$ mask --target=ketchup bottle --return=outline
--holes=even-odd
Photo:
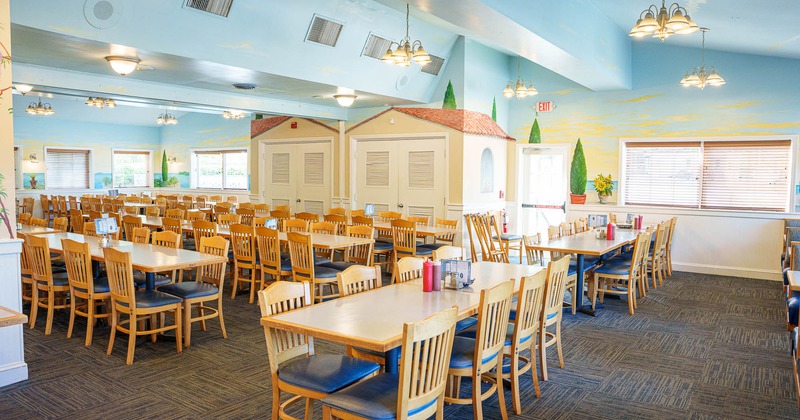
[[[437,260],[438,261],[433,261],[432,266],[432,291],[441,291],[441,261]]]
[[[433,287],[433,265],[431,261],[426,259],[423,264],[423,292],[431,292]]]
[[[613,240],[614,239],[615,229],[615,224],[613,223],[608,223],[607,228],[606,234],[606,238],[609,240]]]

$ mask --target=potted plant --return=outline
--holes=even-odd
[[[601,204],[606,204],[608,201],[608,197],[611,196],[614,188],[611,175],[605,176],[599,173],[593,182],[594,187],[598,194],[599,200]]]
[[[585,192],[587,179],[587,171],[585,158],[580,138],[579,138],[576,145],[571,164],[570,175],[570,196],[572,204],[584,204],[586,200]]]

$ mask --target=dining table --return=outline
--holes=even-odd
[[[445,235],[457,233],[457,230],[453,228],[428,225],[418,225],[416,227],[416,232],[418,235],[431,236],[445,236]],[[392,227],[390,222],[383,222],[375,221],[373,224],[373,228],[378,231],[391,233]]]
[[[34,235],[51,234],[63,232],[63,231],[47,227],[28,225],[22,225],[16,229],[18,234]]]
[[[445,309],[458,307],[458,320],[477,314],[480,303],[480,290],[492,287],[513,278],[518,288],[521,276],[532,275],[543,269],[539,266],[522,266],[513,264],[486,262],[472,263],[472,274],[475,280],[471,287],[457,290],[447,289],[431,292],[423,292],[420,281],[413,280],[331,300],[275,315],[260,318],[263,326],[289,331],[335,342],[384,353],[386,373],[397,373],[404,323],[416,322]]]
[[[536,250],[572,254],[576,254],[576,273],[584,273],[585,255],[601,257],[624,246],[633,243],[641,230],[617,228],[613,239],[597,237],[598,230],[591,230],[554,239],[546,240],[538,244],[525,246]],[[588,305],[584,305],[584,280],[583,275],[577,275],[577,282],[576,289],[579,294],[577,301],[577,311],[594,317],[597,313]]]

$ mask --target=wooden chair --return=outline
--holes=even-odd
[[[245,209],[250,210],[254,210],[255,208],[255,204],[251,202],[244,202],[246,203],[241,203],[238,205],[238,209],[237,212],[238,214],[238,210],[242,210]]]
[[[241,223],[241,217],[237,214],[217,214],[217,223],[221,226],[230,226],[234,224],[238,224]]]
[[[527,263],[528,265],[532,265],[539,264],[544,265],[543,254],[542,252],[532,247],[541,244],[541,233],[537,233],[533,235],[523,235],[523,245]]]
[[[489,289],[483,289],[481,293],[475,339],[459,336],[455,337],[448,372],[452,382],[444,398],[444,403],[457,404],[472,404],[475,418],[482,418],[482,401],[496,392],[502,419],[508,419],[503,391],[503,381],[492,377],[488,373],[495,368],[502,370],[503,353],[511,306],[511,299],[514,292],[514,283],[512,279]],[[471,398],[459,398],[461,377],[471,377],[472,391]],[[481,389],[481,382],[488,382],[491,386],[483,393]]]
[[[224,201],[221,195],[212,195],[210,196],[209,197],[209,201],[212,201],[217,203],[218,204]]]
[[[364,225],[372,227],[374,227],[374,218],[362,216],[354,215],[351,218],[351,225],[355,226],[360,225]]]
[[[366,217],[365,211],[364,209],[353,209],[349,211],[351,218],[354,216]]]
[[[270,211],[269,204],[261,203],[259,203],[254,205],[254,210],[257,215],[264,216],[268,216]]]
[[[376,267],[372,267],[360,265],[353,265],[341,272],[337,273],[337,283],[341,296],[346,296],[359,293],[364,292],[378,288],[382,286],[380,269]]]
[[[63,232],[67,232],[68,230],[69,219],[66,217],[57,217],[53,219],[53,229],[59,231]]]
[[[668,276],[672,276],[672,267],[671,248],[673,240],[675,228],[677,221],[677,217],[672,217],[670,220],[670,226],[666,244],[666,250],[665,254],[666,264],[666,271]]]
[[[391,221],[394,252],[394,262],[402,258],[408,256],[421,256],[426,257],[432,255],[432,249],[421,246],[417,246],[416,224],[410,221],[399,219],[395,219]]]
[[[21,296],[23,305],[24,307],[25,302],[33,303],[34,289],[34,284],[30,262],[27,252],[27,248],[24,241],[23,243],[20,261],[21,287]],[[27,240],[27,234],[18,233],[17,235],[18,239]]]
[[[347,216],[338,214],[329,214],[324,216],[324,221],[327,222],[333,223],[335,227],[335,235],[346,235],[348,222]]]
[[[29,328],[34,329],[39,308],[47,308],[45,335],[50,335],[52,328],[53,317],[55,309],[70,309],[68,295],[70,288],[67,273],[54,274],[47,238],[29,234],[24,243],[27,248],[27,255],[33,283],[32,298]]]
[[[291,211],[291,209],[290,205],[286,204],[287,205],[275,205],[274,208],[275,211],[282,211],[288,213],[292,212]]]
[[[238,204],[238,197],[234,196],[229,196],[226,198],[226,202],[233,204]]]
[[[94,221],[97,219],[102,218],[103,216],[103,214],[99,211],[91,210],[88,212],[88,216],[89,220]]]
[[[453,229],[454,232],[434,237],[434,243],[445,243],[454,246],[455,237],[458,224],[459,220],[457,219],[453,220],[440,218],[436,218],[435,222],[435,226],[440,228],[444,228]]]
[[[252,209],[241,208],[237,210],[237,215],[240,216],[240,223],[245,225],[252,226],[253,224],[253,220],[255,216],[255,211]],[[242,204],[248,204],[247,202]]]
[[[151,235],[152,245],[157,246],[175,249],[182,249],[182,236],[173,231],[167,230],[159,232],[153,232]],[[164,272],[161,274],[167,274],[171,280],[170,283],[182,281],[183,270],[173,270],[169,272]],[[169,283],[164,282],[163,280],[159,281],[159,275],[156,278],[156,283],[159,289],[164,285]],[[135,279],[137,287],[143,286],[143,283],[139,283],[140,279]]]
[[[574,234],[574,228],[572,224],[566,221],[559,224],[560,237],[566,236],[570,236]]]
[[[292,276],[291,263],[290,259],[285,259],[281,257],[281,250],[278,230],[265,227],[256,227],[255,232],[258,249],[258,254],[259,270],[261,275],[260,284],[260,289],[264,289],[266,282],[266,276],[271,276],[274,281],[280,281],[285,277]]]
[[[252,223],[253,227],[265,227],[268,220],[272,219],[268,217],[254,217]]]
[[[32,217],[32,213],[24,212],[26,213],[21,213],[18,218],[19,223],[23,225],[29,225]]]
[[[91,237],[99,237],[98,233],[97,235],[95,222],[85,222],[83,225],[83,231],[81,232],[84,236]]]
[[[183,220],[184,218],[184,211],[180,209],[174,208],[172,209],[166,210],[165,214],[165,218],[167,218],[179,220]]]
[[[196,280],[191,282],[183,282],[164,286],[158,290],[179,297],[183,300],[183,333],[184,345],[187,349],[191,344],[191,323],[200,322],[202,331],[206,330],[205,321],[215,317],[219,318],[220,326],[223,338],[228,339],[222,311],[222,298],[227,260],[222,262],[198,267]],[[211,255],[228,257],[229,242],[221,236],[214,237],[205,237],[201,239],[198,252]],[[216,307],[203,305],[204,303],[216,301]],[[198,312],[198,317],[192,317],[193,308]]]
[[[399,374],[379,374],[331,395],[323,399],[323,418],[342,418],[365,419],[386,415],[391,418],[406,419],[444,418],[443,412],[445,392],[447,381],[446,371],[442,367],[450,364],[457,313],[456,307],[439,312],[423,320],[404,324]],[[374,402],[379,399],[383,402],[387,413],[375,413]]]
[[[213,222],[209,222],[201,220],[196,220],[192,222],[192,227],[193,235],[195,243],[195,249],[199,249],[199,242],[201,238],[206,237],[210,237],[217,236],[217,224]]]
[[[186,219],[188,222],[192,222],[196,220],[200,220],[207,221],[207,214],[201,211],[191,211],[186,213]]]
[[[132,242],[139,244],[149,244],[150,240],[150,236],[151,232],[149,228],[143,227],[132,228],[131,234],[133,235],[128,239]]]
[[[183,237],[183,231],[182,224],[181,220],[174,219],[170,218],[162,218],[162,229],[165,231],[170,231],[175,233],[181,238]],[[183,248],[183,240],[180,241],[180,247]]]
[[[269,361],[271,381],[273,419],[294,419],[286,413],[286,407],[305,398],[306,418],[310,418],[313,410],[312,400],[320,400],[332,393],[359,381],[375,373],[380,368],[377,364],[340,355],[326,354],[315,355],[314,338],[293,332],[273,329],[265,326],[264,331]],[[262,317],[272,316],[288,311],[308,306],[313,303],[308,282],[283,282],[279,281],[259,292],[259,303]],[[282,403],[281,392],[295,395]],[[344,381],[332,381],[331,378],[350,378]],[[308,386],[295,385],[299,382]],[[336,386],[329,385],[336,382]]]
[[[564,300],[570,258],[566,256],[548,263],[542,313],[538,320],[539,324],[539,360],[542,372],[542,380],[548,380],[547,368],[546,349],[552,345],[556,345],[560,368],[564,369],[564,363],[561,339],[561,324]],[[553,332],[548,331],[548,327],[553,327]]]
[[[126,241],[132,241],[133,235],[133,229],[142,227],[142,219],[137,216],[130,215],[126,215],[122,217],[122,228],[124,232]]]
[[[605,294],[627,295],[628,301],[629,314],[633,316],[636,305],[636,294],[637,284],[641,279],[641,274],[644,249],[649,245],[649,233],[645,232],[641,232],[637,236],[629,264],[620,263],[610,260],[598,268],[594,272],[592,306],[594,308],[598,293],[601,304]]]
[[[651,275],[652,288],[656,289],[658,285],[662,285],[667,274],[666,261],[666,246],[671,222],[668,220],[659,224],[656,230],[655,239],[652,245],[652,249],[648,250],[649,255],[645,257],[646,263],[642,273],[646,277],[648,271]]]
[[[249,225],[239,224],[234,224],[230,226],[230,235],[233,251],[233,255],[234,269],[232,275],[232,284],[231,299],[234,299],[238,290],[240,290],[243,283],[249,283],[250,295],[249,303],[253,303],[258,280],[259,281],[263,278],[259,272],[260,264],[257,264],[257,249],[255,233],[255,228]],[[246,269],[249,273],[249,275],[244,274]]]
[[[330,208],[329,210],[329,214],[345,216],[346,218],[348,214],[348,210],[342,207],[336,207],[334,208]]]
[[[280,231],[284,231],[284,222],[290,219],[290,215],[288,211],[278,210],[277,209],[270,212],[270,217],[276,219],[279,232]]]
[[[48,221],[44,219],[32,218],[30,220],[30,225],[33,226],[43,227],[47,227],[48,223]]]
[[[455,259],[462,260],[463,256],[462,248],[453,246],[442,246],[437,249],[433,250],[432,255],[432,260],[451,259]]]
[[[392,284],[405,282],[410,280],[423,278],[422,277],[423,264],[425,260],[424,258],[412,257],[405,257],[394,263],[394,268],[392,272],[392,278],[391,282]]]
[[[317,214],[308,212],[299,212],[295,214],[295,218],[298,219],[307,221],[309,223],[319,222],[319,217]]]
[[[24,197],[22,201],[23,204],[22,213],[26,213],[31,214],[33,213],[34,204],[35,202],[34,198],[30,197]],[[72,207],[75,208],[77,207]]]
[[[494,240],[492,232],[494,223],[492,216],[488,215],[477,215],[473,217],[473,227],[475,228],[481,247],[482,260],[496,262],[509,263],[508,253],[508,249],[504,248],[500,243]]]
[[[146,216],[149,217],[160,217],[160,211],[158,207],[147,207],[145,211]]]
[[[390,222],[393,220],[402,218],[402,214],[397,212],[389,211],[385,211],[383,212],[379,212],[378,215],[378,220],[382,222]]]
[[[306,220],[298,219],[288,219],[283,222],[283,232],[308,232],[308,223]]]
[[[87,319],[87,326],[84,346],[90,346],[92,342],[94,325],[97,319],[107,318],[111,317],[110,306],[110,291],[107,278],[102,277],[95,279],[92,266],[92,261],[89,244],[85,242],[79,242],[67,239],[61,239],[62,248],[69,281],[70,298],[70,317],[67,338],[71,338],[76,314]],[[106,308],[106,312],[97,312],[98,307],[101,303]],[[78,305],[78,300],[82,300],[84,304]]]
[[[206,199],[207,198],[198,196],[198,197],[195,198],[195,207],[198,209],[203,209],[207,207],[206,203]]]
[[[133,364],[136,338],[141,335],[149,335],[154,343],[159,333],[175,330],[177,352],[182,353],[182,300],[178,297],[159,291],[150,291],[145,293],[135,292],[131,258],[131,254],[110,248],[103,248],[112,302],[111,334],[107,351],[107,355],[111,354],[115,340],[116,332],[120,331],[129,335],[126,364]],[[156,326],[156,314],[172,313],[174,317],[174,325]],[[148,319],[152,322],[150,328],[139,330],[138,325],[142,321]],[[121,320],[119,315],[128,315],[128,319]]]
[[[320,266],[314,264],[314,252],[311,235],[306,233],[294,232],[287,232],[287,237],[289,245],[290,258],[292,266],[292,274],[294,281],[303,281],[312,284],[312,296],[315,302],[323,300],[323,297],[333,298],[339,295],[333,290],[336,280],[336,274],[340,271],[327,267]],[[328,295],[323,295],[323,285],[328,285],[332,292]]]

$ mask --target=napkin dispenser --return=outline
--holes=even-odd
[[[461,289],[467,287],[473,283],[474,279],[471,275],[471,262],[467,261],[451,259],[441,259],[442,266],[441,271],[441,279],[444,283],[444,287],[448,289]]]

